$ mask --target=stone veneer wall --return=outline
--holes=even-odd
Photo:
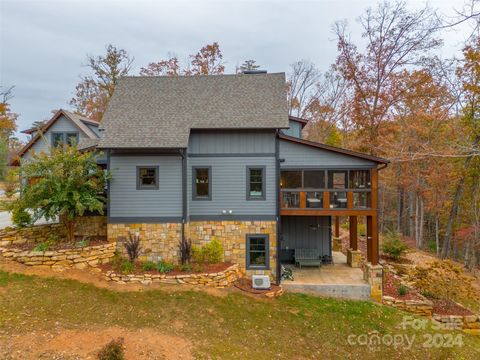
[[[107,224],[108,242],[117,242],[117,250],[125,255],[126,253],[123,243],[128,238],[130,233],[140,235],[141,243],[141,250],[140,261],[152,261],[156,262],[162,260],[175,263],[179,263],[179,243],[181,240],[181,223],[145,223],[141,224]]]
[[[239,264],[241,269],[248,275],[256,274],[269,275],[275,276],[276,270],[277,246],[276,225],[276,221],[190,221],[187,226],[188,228],[187,233],[193,245],[202,246],[215,238],[221,242],[224,248],[224,259],[225,261]],[[270,270],[246,270],[246,234],[269,234],[269,252],[270,262],[269,260]]]
[[[64,225],[58,223],[54,224],[47,224],[39,225],[23,228],[19,228],[7,227],[3,229],[0,229],[0,247],[5,246],[10,246],[18,244],[23,244],[27,242],[40,243],[47,241],[52,235],[56,235],[61,239],[66,237],[66,231]],[[75,236],[84,237],[107,236],[107,225],[105,216],[85,216],[79,218],[75,232]]]
[[[220,241],[224,248],[224,261],[239,264],[241,269],[245,272],[246,258],[246,234],[269,234],[269,242],[270,270],[247,270],[246,274],[263,274],[274,275],[276,267],[276,221],[194,221],[185,224],[185,237],[191,240],[193,245],[202,246],[211,241],[214,237]],[[163,260],[179,264],[180,259],[179,252],[179,243],[181,239],[181,223],[152,224],[108,224],[108,242],[118,241],[117,250],[125,252],[122,242],[129,237],[129,233],[140,234],[142,248],[140,260],[158,261]]]
[[[50,251],[27,251],[16,249],[5,248],[0,250],[4,258],[11,260],[30,266],[42,266],[56,268],[69,268],[73,267],[82,269],[88,266],[95,267],[99,264],[108,262],[114,255],[115,247],[115,243],[109,243],[100,245]]]

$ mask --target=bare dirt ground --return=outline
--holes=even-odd
[[[0,335],[0,359],[31,360],[36,359],[77,360],[96,359],[99,350],[113,339],[123,338],[126,359],[150,360],[163,359],[193,359],[192,350],[192,344],[186,339],[176,336],[162,334],[152,329],[140,329],[130,330],[118,327],[79,329],[74,330],[56,329],[51,332],[37,332],[19,335]]]

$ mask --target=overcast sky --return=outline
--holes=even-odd
[[[365,0],[269,1],[174,1],[118,0],[114,1],[86,0],[0,0],[0,85],[4,87],[15,85],[14,97],[11,101],[13,111],[19,114],[18,130],[27,129],[32,122],[51,117],[51,109],[67,108],[80,75],[89,72],[84,66],[86,54],[103,54],[106,44],[111,43],[126,50],[135,57],[133,74],[138,74],[140,67],[174,52],[182,60],[206,44],[218,41],[224,56],[227,73],[234,73],[236,65],[247,59],[254,59],[270,72],[288,72],[290,64],[297,60],[307,59],[315,63],[322,70],[326,70],[336,57],[336,45],[330,28],[336,20],[348,19],[352,33],[358,36],[359,29],[354,20],[369,6],[374,6],[376,1]],[[460,50],[464,30],[446,32],[442,56],[449,57]],[[445,14],[453,14],[454,6],[460,7],[464,0],[430,0],[429,5]],[[422,7],[426,2],[409,0],[408,5],[413,8]]]

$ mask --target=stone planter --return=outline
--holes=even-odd
[[[146,285],[153,283],[180,284],[197,285],[221,288],[225,288],[242,276],[240,269],[238,264],[234,264],[225,270],[217,273],[182,274],[180,275],[156,274],[130,274],[126,275],[117,273],[113,271],[109,271],[105,273],[105,280],[112,281],[120,284],[135,283],[140,283]]]
[[[116,245],[114,242],[100,245],[50,251],[26,251],[18,249],[6,248],[0,250],[5,259],[18,262],[28,266],[39,266],[55,268],[59,269],[64,268],[75,268],[82,269],[88,267],[95,267],[99,264],[108,262],[114,255]]]

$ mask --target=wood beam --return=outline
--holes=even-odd
[[[376,169],[371,169],[371,185],[372,183],[371,199],[372,205],[371,203],[371,208],[376,209],[378,209],[378,170]]]
[[[354,250],[358,250],[358,239],[357,220],[357,216],[350,216],[349,219],[349,225],[350,245],[350,249]]]
[[[341,209],[317,209],[313,208],[301,209],[283,208],[285,209],[281,209],[280,214],[286,216],[296,216],[294,215],[301,216],[371,216],[375,214],[375,210]]]
[[[347,207],[348,209],[352,209],[353,207],[353,193],[352,191],[348,191],[347,194]]]
[[[329,209],[329,192],[324,192],[323,195],[323,199],[324,209]]]
[[[300,200],[299,198],[300,205],[299,203],[300,208],[306,208],[306,192],[302,191],[301,193],[300,191]]]
[[[340,236],[339,231],[340,233],[340,218],[339,216],[335,216],[335,227],[334,236],[338,238]]]

